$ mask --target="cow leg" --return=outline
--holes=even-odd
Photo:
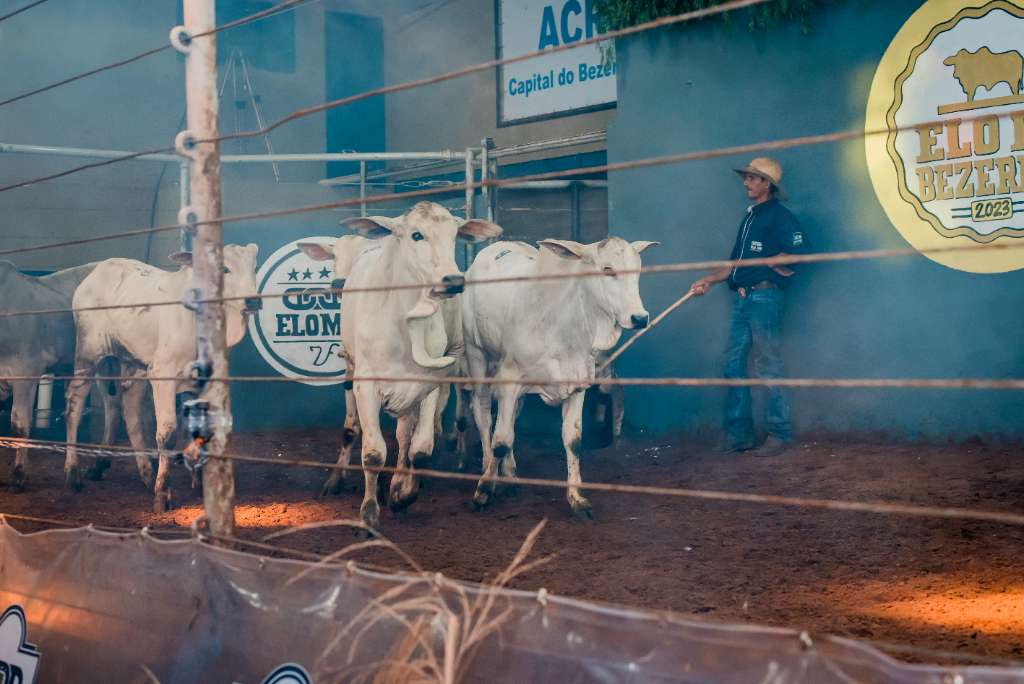
[[[497,473],[498,465],[493,453],[491,445],[491,394],[490,387],[486,385],[480,385],[474,388],[472,400],[472,405],[474,416],[481,442],[483,461],[483,477],[494,477]],[[479,509],[486,505],[494,494],[494,483],[481,479],[477,486],[473,499],[475,506]]]
[[[444,435],[445,450],[450,453],[455,451],[457,444],[457,429],[456,425],[457,413],[457,406],[455,417],[446,430],[443,420],[443,415],[449,402],[453,387],[450,383],[440,386],[440,392],[438,400],[436,404],[435,419],[435,435]],[[458,391],[456,390],[456,404]]]
[[[104,428],[101,442],[104,446],[114,444],[121,417],[121,403],[117,381],[104,381],[99,384],[99,392],[102,398],[104,414]],[[86,472],[86,477],[91,480],[97,481],[102,479],[103,475],[111,466],[111,459],[100,456]],[[120,373],[120,369],[116,367],[110,375],[116,375]]]
[[[497,391],[498,395],[498,410],[493,439],[493,452],[495,459],[499,459],[501,475],[505,477],[516,477],[516,464],[514,454],[515,422],[521,408],[522,386],[518,385],[501,385]]]
[[[345,411],[346,411],[342,435],[342,443],[337,461],[338,465],[346,466],[351,465],[353,454],[359,444],[362,432],[354,393],[350,390],[345,390],[344,395]],[[340,493],[348,476],[345,470],[337,469],[332,469],[321,490],[321,497]]]
[[[582,438],[582,414],[585,392],[580,389],[571,395],[562,403],[562,439],[566,454],[569,486],[567,490],[567,499],[573,511],[576,516],[592,518],[590,502],[580,493],[581,478],[579,456]]]
[[[95,373],[95,366],[78,358],[76,362],[75,377],[68,385],[66,391],[66,397],[65,418],[67,430],[66,440],[68,444],[65,465],[65,490],[69,492],[76,492],[81,490],[82,482],[75,444],[86,398],[90,390],[91,378]]]
[[[11,381],[13,400],[11,418],[11,425],[14,436],[25,439],[29,439],[33,416],[33,405],[35,400],[38,380]],[[27,475],[27,466],[29,447],[25,445],[17,446],[13,476],[13,486],[16,491],[23,491]],[[39,375],[41,369],[30,369],[26,374]]]
[[[360,510],[362,521],[369,527],[375,529],[379,528],[379,505],[377,499],[377,484],[380,473],[365,469],[367,467],[379,468],[385,465],[387,453],[386,443],[380,428],[380,412],[381,404],[376,384],[361,382],[353,389],[363,435],[362,444],[362,461],[364,468],[364,497]]]
[[[460,471],[465,471],[469,465],[468,439],[467,430],[468,426],[467,413],[467,407],[472,401],[471,396],[467,398],[468,392],[456,386],[455,391],[456,396],[455,417],[455,425],[457,432],[456,442],[457,468]]]
[[[159,462],[154,487],[154,498],[153,509],[156,514],[167,511],[170,506],[171,493],[167,483],[171,455],[167,450],[167,442],[175,434],[177,422],[175,411],[175,381],[155,380],[151,382],[156,420],[156,446],[159,451]],[[151,368],[150,375],[154,377],[164,377],[173,376],[173,371],[163,369]]]
[[[140,452],[147,450],[143,420],[143,404],[146,392],[146,383],[140,379],[126,384],[122,395],[123,409],[126,429],[132,448]],[[141,453],[136,455],[136,463],[140,478],[148,491],[154,486],[154,479],[153,468],[148,454]]]
[[[613,439],[617,441],[621,437],[624,419],[624,391],[622,386],[616,385],[610,389],[611,394],[612,426]]]
[[[419,462],[420,466],[433,454],[436,432],[435,418],[439,413],[438,407],[443,391],[440,387],[429,393],[425,399],[421,401],[417,409],[399,421],[397,433],[399,444],[398,467],[413,470]],[[393,511],[404,510],[417,499],[420,479],[410,472],[409,474],[396,474],[392,477],[390,493],[390,506]]]
[[[398,418],[396,429],[396,438],[398,447],[397,468],[405,470],[412,470],[413,464],[409,449],[413,434],[420,422],[418,409]],[[414,502],[418,495],[417,479],[410,473],[395,473],[392,477],[390,486],[389,505],[393,512],[401,512]],[[432,417],[428,417],[427,424],[433,429]]]
[[[442,399],[447,400],[448,392],[439,387],[427,395],[420,403],[411,437],[410,453],[412,462],[422,464],[432,456],[435,444],[435,438],[439,433],[435,420],[444,408],[441,404]]]

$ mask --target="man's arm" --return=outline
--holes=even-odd
[[[781,217],[775,227],[779,250],[777,256],[798,255],[810,252],[810,246],[799,222],[793,214],[787,211]],[[790,265],[778,265],[772,267],[778,274],[784,277],[791,277],[795,271]]]
[[[696,296],[701,296],[705,294],[711,286],[717,283],[722,282],[728,279],[732,271],[732,267],[727,266],[703,277],[694,282],[690,289],[690,293]]]

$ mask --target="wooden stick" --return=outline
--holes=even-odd
[[[673,311],[679,307],[694,295],[691,289],[683,296],[678,299],[660,314],[645,328],[636,333],[612,354],[603,364],[599,366],[596,372],[598,376],[627,349],[635,343],[640,338],[656,326]]]

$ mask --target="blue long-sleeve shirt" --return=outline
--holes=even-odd
[[[730,260],[740,260],[773,257],[781,253],[800,254],[810,251],[808,241],[796,217],[775,197],[767,201],[750,207],[741,222]],[[774,282],[784,288],[789,278],[782,276],[769,266],[734,267],[728,280],[730,289],[735,290],[740,287],[749,287],[765,280]]]

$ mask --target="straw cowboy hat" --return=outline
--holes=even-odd
[[[779,199],[785,199],[787,196],[781,186],[781,182],[783,173],[781,165],[776,161],[770,158],[764,157],[759,157],[751,160],[747,166],[742,168],[735,168],[734,171],[741,175],[746,174],[750,174],[758,176],[767,180],[775,187],[776,194]]]

